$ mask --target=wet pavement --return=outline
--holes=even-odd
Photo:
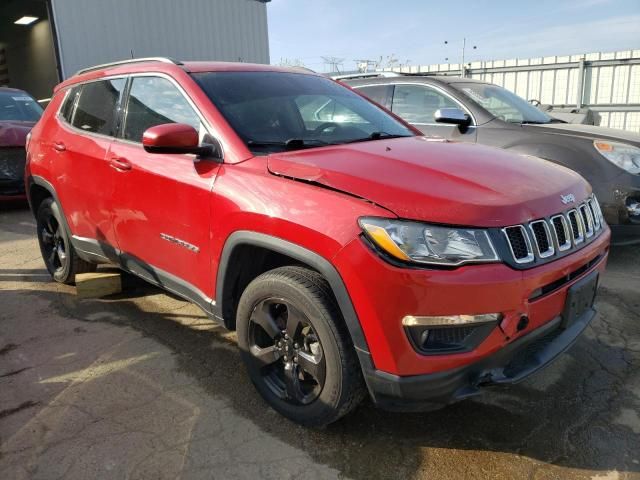
[[[365,404],[348,417],[321,431],[296,426],[269,409],[255,392],[242,367],[233,335],[218,327],[197,308],[127,275],[124,294],[100,300],[78,300],[74,288],[53,283],[46,273],[38,249],[33,218],[25,208],[0,209],[0,479],[171,478],[256,478],[451,479],[459,478],[534,479],[640,479],[640,247],[613,248],[596,304],[600,314],[574,347],[550,367],[519,385],[426,414],[385,413]]]

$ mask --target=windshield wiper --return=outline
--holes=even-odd
[[[295,150],[329,145],[329,143],[325,141],[317,139],[303,139],[293,138],[285,141],[276,141],[248,140],[246,144],[250,147],[282,147],[286,150]]]
[[[390,134],[386,132],[379,131],[375,131],[366,137],[340,142],[344,144],[351,143],[363,142],[373,140],[387,139],[398,138],[410,137],[411,135]]]

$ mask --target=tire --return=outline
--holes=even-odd
[[[364,397],[366,391],[355,349],[327,282],[319,273],[302,267],[288,266],[269,271],[255,278],[242,293],[237,312],[237,334],[242,358],[252,381],[265,401],[278,412],[293,421],[306,426],[321,427],[334,422],[354,409]]]
[[[71,243],[70,235],[66,228],[58,204],[51,198],[47,198],[39,206],[36,214],[37,234],[41,252],[46,268],[56,282],[67,284],[74,284],[76,274],[96,271],[97,265],[85,261],[79,258]]]

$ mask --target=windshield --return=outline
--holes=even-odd
[[[495,85],[479,83],[453,83],[452,86],[480,105],[496,117],[502,120],[513,123],[551,123],[552,119],[547,115],[532,105],[522,98],[503,88]]]
[[[0,91],[0,121],[14,121],[37,122],[42,114],[43,110],[36,101],[24,92],[16,91]]]
[[[210,72],[193,74],[194,78],[236,132],[253,152],[262,153],[403,136],[414,136],[412,131],[390,115],[352,91],[326,78],[307,74],[272,72]]]

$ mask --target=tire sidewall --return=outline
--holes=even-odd
[[[259,278],[250,284],[242,295],[237,312],[237,330],[238,342],[247,371],[252,381],[262,396],[266,398],[273,408],[284,416],[302,424],[317,425],[325,423],[323,419],[333,416],[340,407],[340,401],[343,385],[343,364],[340,357],[340,351],[330,312],[301,287],[294,286],[289,282],[273,277],[267,280]],[[287,402],[273,393],[251,361],[252,356],[249,350],[249,319],[256,305],[268,298],[283,298],[290,302],[306,316],[319,338],[323,351],[326,369],[325,383],[319,397],[307,405],[295,405]]]

